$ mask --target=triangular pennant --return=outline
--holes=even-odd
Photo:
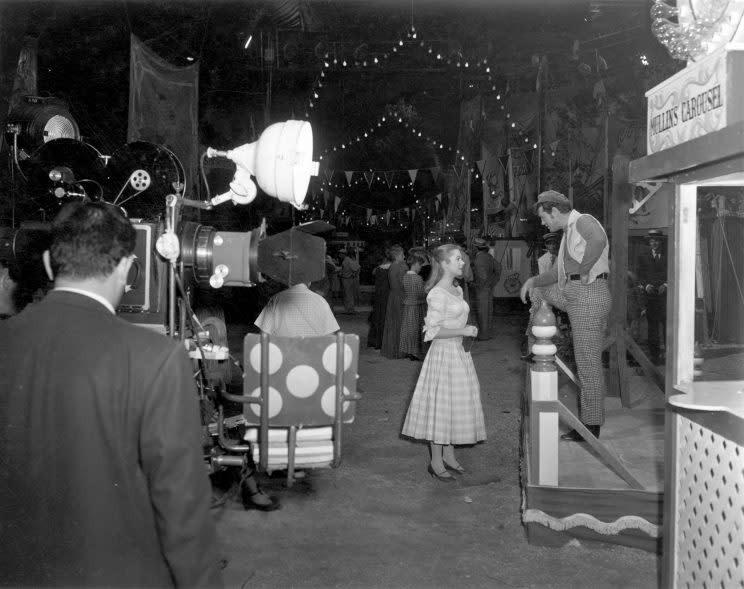
[[[417,176],[418,170],[416,169],[409,169],[408,171],[411,182],[415,182]]]
[[[335,197],[334,200],[334,212],[337,212],[341,201],[341,198],[339,197]]]
[[[366,219],[368,223],[372,214],[372,209],[368,208],[366,210]]]
[[[443,194],[441,193],[439,193],[435,195],[435,197],[437,202],[441,202]]]
[[[345,171],[344,173],[346,177],[348,186],[351,186],[351,183],[354,171]]]
[[[363,175],[368,184],[368,187],[371,187],[371,182],[373,181],[374,177],[374,173],[372,172],[364,172]]]
[[[394,171],[386,171],[385,170],[384,175],[388,188],[390,188],[393,177],[395,173]]]
[[[485,159],[481,160],[477,160],[476,163],[477,168],[480,173],[483,174],[484,170]]]
[[[391,214],[389,210],[388,209],[385,215],[386,223],[388,226],[390,223]]]
[[[370,223],[373,225],[377,225],[378,220],[378,216],[376,215],[372,215],[370,218]]]
[[[430,170],[432,174],[434,181],[436,181],[438,177],[440,172],[440,168],[438,167],[431,167]]]
[[[414,208],[412,209],[411,210],[411,220],[412,222],[415,218],[416,213],[416,209]]]

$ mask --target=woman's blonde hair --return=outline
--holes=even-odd
[[[462,248],[456,244],[445,244],[437,247],[431,252],[432,264],[432,271],[425,285],[425,291],[428,292],[439,282],[443,275],[441,263],[449,259],[453,252],[458,251],[462,254]]]

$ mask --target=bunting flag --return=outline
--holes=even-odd
[[[483,174],[484,173],[484,169],[485,161],[483,158],[482,160],[478,160],[475,162],[478,170],[480,174]]]
[[[334,212],[337,212],[341,201],[341,198],[339,197],[334,197]]]
[[[351,185],[352,179],[354,171],[346,171],[344,172],[347,180],[347,183],[350,187]]]
[[[385,213],[386,224],[389,225],[390,225],[390,221],[391,215],[390,210],[387,210],[386,215]]]
[[[412,210],[411,208],[411,213],[410,218],[412,222],[415,218],[416,210],[414,207]]]
[[[390,185],[391,187],[391,183],[394,176],[395,171],[385,171],[384,174],[385,179],[389,189]]]
[[[378,220],[378,216],[376,215],[372,215],[370,218],[370,223],[373,225],[377,225]]]
[[[418,170],[416,169],[409,169],[408,172],[410,178],[412,183],[415,182],[417,176]]]
[[[366,216],[367,222],[369,222],[372,214],[372,210],[371,208],[367,208],[366,211]]]
[[[364,172],[363,175],[368,184],[368,187],[371,188],[371,184],[374,178],[374,172]]]
[[[441,192],[437,194],[436,193],[435,198],[437,202],[441,202],[443,194]]]
[[[438,167],[433,167],[429,169],[431,170],[432,175],[435,182],[438,178],[440,172],[440,168]]]

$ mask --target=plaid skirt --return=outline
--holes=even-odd
[[[426,302],[422,300],[421,304],[413,305],[404,304],[402,318],[401,326],[399,350],[402,355],[412,355],[420,358],[424,356],[423,349],[423,329],[427,306]]]
[[[461,337],[433,340],[422,367],[402,429],[402,434],[411,438],[427,440],[437,444],[472,444],[486,439],[486,433],[478,379],[475,370],[471,355],[463,349]]]

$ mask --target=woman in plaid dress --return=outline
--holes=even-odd
[[[402,429],[402,434],[411,438],[429,440],[432,459],[427,469],[432,476],[443,482],[454,482],[454,477],[447,469],[460,473],[466,472],[454,457],[454,444],[472,444],[486,439],[485,427],[478,380],[470,353],[465,351],[462,344],[462,337],[477,337],[477,327],[466,324],[470,306],[464,301],[461,288],[453,284],[454,279],[462,276],[464,265],[462,253],[457,245],[447,244],[438,247],[434,252],[431,275],[426,285],[428,307],[424,325],[425,335],[424,340],[432,342],[423,364]]]
[[[400,334],[400,343],[399,348],[401,355],[412,360],[420,360],[424,358],[423,347],[423,329],[426,310],[426,294],[424,288],[424,282],[419,274],[422,268],[428,261],[424,254],[413,250],[409,255],[407,261],[410,268],[403,277],[403,310]]]

